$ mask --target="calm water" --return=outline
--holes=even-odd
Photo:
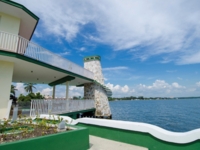
[[[113,120],[119,120],[130,121],[147,123],[155,125],[171,131],[180,132],[189,131],[195,129],[200,128],[200,99],[183,99],[181,100],[147,100],[143,101],[135,100],[116,101],[110,102],[110,105],[113,117]]]

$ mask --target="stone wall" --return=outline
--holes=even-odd
[[[101,62],[98,60],[92,60],[94,61],[90,61],[84,62],[84,68],[88,69],[89,70],[94,73],[94,80],[98,81],[99,83],[104,84],[104,78],[102,72]]]
[[[109,108],[108,98],[106,94],[106,92],[100,85],[93,83],[89,83],[84,85],[84,98],[87,99],[95,99],[96,111],[95,115],[98,116],[111,116],[110,107]],[[88,69],[89,70],[94,73],[94,79],[103,85],[104,85],[104,78],[102,72],[101,64],[100,60],[92,60],[88,61],[85,61],[84,64],[84,68]]]

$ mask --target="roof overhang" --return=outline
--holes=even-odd
[[[3,51],[0,50],[0,60],[3,61],[12,62],[14,63],[14,67],[13,76],[12,82],[30,83],[45,84],[55,83],[51,85],[62,84],[66,84],[65,79],[69,82],[69,85],[74,85],[74,86],[87,83],[91,83],[94,81],[91,79],[89,79],[83,76],[78,75],[62,69],[55,67],[39,61],[33,59],[19,54]],[[60,83],[58,83],[59,80]]]
[[[20,18],[20,24],[19,35],[25,38],[30,40],[33,34],[39,20],[39,18],[24,6],[15,2],[6,0],[0,0],[0,12],[10,15],[15,17]]]

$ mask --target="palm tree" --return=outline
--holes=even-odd
[[[17,90],[16,87],[17,86],[11,85],[11,88],[10,93],[12,93],[15,97],[15,91]]]
[[[37,84],[29,83],[24,83],[25,88],[24,86],[25,91],[29,93],[33,93],[33,88],[37,89],[33,86]]]

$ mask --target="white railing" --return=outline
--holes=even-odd
[[[37,60],[51,65],[65,70],[69,71],[73,73],[78,74],[91,79],[94,79],[94,74],[88,70],[56,54],[55,54],[48,50],[20,36],[0,31],[0,50],[3,50],[12,52],[20,54]]]
[[[93,100],[56,100],[53,99],[49,100],[31,100],[30,117],[43,114],[61,114],[65,113],[78,111],[83,110],[92,109],[90,108],[95,108],[95,101]]]

